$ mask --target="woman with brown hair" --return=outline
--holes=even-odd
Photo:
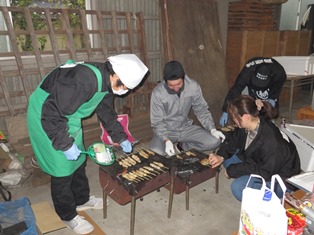
[[[216,167],[222,164],[225,168],[225,176],[228,178],[235,178],[231,185],[231,189],[234,196],[240,201],[242,200],[242,191],[245,188],[251,174],[256,174],[262,176],[269,187],[272,175],[279,174],[283,180],[299,173],[300,173],[300,161],[298,153],[294,144],[290,139],[284,138],[279,129],[271,120],[276,115],[268,102],[255,99],[247,95],[243,95],[231,101],[228,105],[228,115],[237,127],[234,131],[227,135],[225,140],[220,147],[217,154],[210,154],[209,159],[212,167]],[[250,183],[250,187],[255,188],[260,188],[261,184],[257,179]],[[282,196],[280,190],[275,190],[279,197]],[[291,189],[290,184],[286,187]]]

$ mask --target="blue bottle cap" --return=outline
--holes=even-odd
[[[270,201],[272,197],[272,191],[271,191],[267,189],[266,188],[263,198],[264,201]]]

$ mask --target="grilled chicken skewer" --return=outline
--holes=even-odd
[[[145,178],[136,174],[132,171],[132,172],[127,173],[134,177],[139,179],[140,181],[143,180],[149,180]]]
[[[191,156],[195,157],[196,155],[190,151],[186,151],[185,154],[189,155],[187,156]]]
[[[143,166],[143,168],[151,172],[153,172],[157,174],[158,174],[160,173],[153,168],[149,166]]]
[[[155,153],[148,149],[144,148],[141,149],[151,155],[155,155]]]
[[[161,162],[154,161],[153,163],[156,165],[160,166],[158,167],[164,167],[162,168],[168,169],[168,168],[164,166]]]
[[[141,157],[148,159],[149,158],[149,154],[146,153],[146,152],[139,148],[136,149]]]
[[[167,171],[165,171],[159,166],[153,163],[150,163],[150,166],[153,167],[153,168],[165,173]]]
[[[132,154],[131,156],[137,163],[141,163],[141,162],[140,158],[136,155]]]
[[[151,176],[150,176],[143,172],[139,170],[135,170],[137,171],[134,171],[134,175],[135,174],[141,177],[142,177],[147,180],[151,179],[153,177]]]
[[[136,177],[133,176],[128,173],[124,173],[123,175],[122,173],[122,177],[130,181],[138,183],[141,181],[139,180],[137,180]]]
[[[153,176],[157,176],[157,174],[153,173],[148,170],[144,168],[139,168],[139,170],[145,173]]]
[[[118,161],[119,165],[120,165],[125,168],[128,168],[128,165],[123,161],[121,160],[123,159],[119,159]]]

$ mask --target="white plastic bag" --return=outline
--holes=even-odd
[[[272,176],[271,183],[271,188],[266,187],[265,180],[261,176],[252,174],[249,180],[245,189],[243,189],[240,219],[239,230],[239,234],[244,235],[251,235],[255,234],[262,235],[286,235],[287,233],[288,219],[286,215],[286,211],[283,205],[284,199],[280,200],[277,196],[274,191],[275,183],[276,179],[281,188],[284,196],[286,189],[286,187],[279,175]],[[251,178],[260,178],[262,181],[262,185],[261,189],[253,189],[248,186]]]

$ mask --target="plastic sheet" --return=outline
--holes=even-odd
[[[37,235],[36,222],[35,216],[32,209],[30,205],[29,199],[25,197],[21,198],[13,201],[11,201],[0,203],[0,223],[1,227],[4,231],[10,227],[25,221],[26,226],[26,230],[21,233],[17,233],[15,234],[28,235]],[[7,233],[3,233],[1,234],[5,234]]]

